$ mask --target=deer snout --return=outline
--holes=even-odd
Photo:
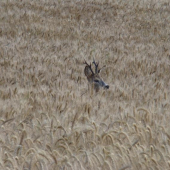
[[[109,89],[109,85],[105,85],[104,87],[105,89]]]

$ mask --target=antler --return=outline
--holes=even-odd
[[[93,75],[94,73],[91,67],[91,63],[90,65],[85,61],[84,60],[84,64],[86,64],[87,68],[88,66],[91,71]]]
[[[99,63],[100,62],[96,63],[93,57],[93,63],[95,66],[95,73],[100,73],[101,70],[105,67],[107,66],[105,65],[100,69],[98,69]]]
[[[98,67],[99,63],[96,63],[93,57],[93,63],[95,66],[95,73],[99,73],[100,71],[99,69],[98,71]]]

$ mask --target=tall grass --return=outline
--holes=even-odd
[[[32,170],[40,169],[44,170],[61,169],[83,170],[88,169],[95,170],[99,169],[134,170],[143,170],[147,169],[168,170],[170,166],[170,89],[170,5],[168,0],[154,1],[132,1],[100,1],[57,1],[49,0],[31,1],[27,0],[15,1],[5,0],[0,2],[0,107],[0,169],[23,169]],[[110,86],[109,90],[100,90],[98,94],[88,92],[88,84],[83,72],[84,68],[84,59],[90,62],[94,58],[102,65],[108,65],[102,72],[102,77]]]

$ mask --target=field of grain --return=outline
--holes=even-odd
[[[125,1],[115,0],[111,1],[107,0],[85,1],[74,0],[70,1],[41,0],[37,1],[23,0],[1,0],[0,5],[0,131],[0,169],[5,170],[123,170],[170,170],[170,5],[169,0],[129,0]],[[97,93],[89,90],[87,80],[84,74],[84,59],[89,63],[94,59],[100,62],[100,66],[107,65],[102,71],[101,76],[110,87],[107,91],[102,89]]]

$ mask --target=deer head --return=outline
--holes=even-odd
[[[96,63],[94,59],[92,63],[94,64],[95,68],[95,73],[92,69],[91,64],[89,65],[85,60],[84,64],[86,64],[85,68],[84,69],[84,73],[87,78],[88,82],[93,85],[96,92],[98,92],[101,86],[102,87],[105,89],[109,89],[109,85],[108,85],[103,81],[99,75],[100,72],[103,67],[100,69],[98,68],[99,64],[100,63]]]

